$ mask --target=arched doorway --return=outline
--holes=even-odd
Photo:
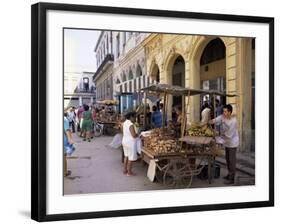
[[[203,50],[202,54],[200,58],[200,88],[207,90],[216,90],[224,92],[226,91],[226,57],[225,59],[226,52],[226,48],[223,42],[219,37],[210,41]],[[200,107],[206,102],[212,107],[214,107],[215,101],[210,95],[205,95],[200,98]],[[225,104],[227,98],[223,97],[216,96],[216,99],[219,100],[220,104]],[[218,116],[223,111],[216,111]],[[213,113],[212,116],[216,116]]]
[[[141,82],[142,70],[139,64],[137,65],[136,74],[136,78],[138,81],[137,80],[138,86],[139,87],[137,87],[139,91],[141,88]]]
[[[122,82],[125,82],[127,80],[126,77],[125,73],[123,72],[122,76],[121,74],[122,80]]]
[[[185,62],[182,56],[179,55],[179,56],[175,58],[175,60],[173,64],[172,71],[172,78],[171,76],[172,85],[176,85],[178,86],[185,87]],[[182,104],[182,97],[180,96],[173,96],[173,101],[172,105],[175,106],[181,106]]]
[[[160,81],[160,75],[159,68],[157,64],[154,64],[152,71],[150,75],[152,79],[159,83]]]
[[[128,92],[132,92],[133,88],[132,90],[132,81],[134,77],[133,74],[132,70],[130,68],[129,72],[128,79],[129,80],[131,81],[127,84],[129,84],[129,88]]]

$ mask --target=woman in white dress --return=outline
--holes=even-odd
[[[125,114],[126,121],[123,124],[123,136],[122,143],[124,154],[124,166],[123,173],[128,176],[130,176],[134,175],[132,171],[132,163],[137,160],[136,141],[138,135],[136,132],[134,123],[136,118],[136,113],[132,112]]]

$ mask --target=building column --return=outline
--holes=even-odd
[[[82,106],[83,104],[82,96],[79,96],[79,106]]]
[[[129,107],[129,97],[130,96],[126,95],[126,109],[130,108]]]
[[[190,67],[188,59],[185,59],[185,86],[186,88],[190,88]],[[190,113],[191,109],[191,104],[190,99],[193,97],[189,97],[189,98],[188,100],[188,95],[185,99],[186,107],[186,111],[187,121],[192,121]]]
[[[120,95],[120,112],[123,113],[124,111],[123,109],[124,105],[123,107],[124,102],[123,95]]]
[[[94,102],[93,97],[90,97],[90,102],[92,106]]]
[[[188,72],[189,76],[188,82],[187,82],[190,88],[200,89],[200,58],[201,57],[197,56],[190,59],[189,63],[186,63],[186,72],[188,68],[189,68]],[[189,101],[190,106],[189,110],[190,116],[190,120],[195,122],[200,120],[200,97],[199,95],[195,95],[195,96],[190,97],[190,103]]]
[[[255,113],[255,111],[251,111],[251,104],[252,96],[251,98],[252,93],[251,89],[251,60],[252,56],[251,43],[251,38],[238,38],[238,44],[239,48],[238,49],[238,71],[239,83],[238,83],[240,91],[238,100],[239,102],[239,109],[238,111],[240,119],[240,141],[241,151],[251,151],[251,143],[252,139],[251,137],[252,133],[251,124],[251,113]]]

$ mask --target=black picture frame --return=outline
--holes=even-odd
[[[70,220],[79,219],[109,217],[142,215],[187,212],[228,209],[247,208],[274,206],[274,18],[233,15],[188,12],[178,11],[169,11],[145,9],[111,7],[49,3],[37,3],[32,6],[31,22],[32,28],[31,37],[32,35],[31,62],[31,74],[32,78],[31,89],[32,102],[31,109],[31,124],[32,130],[31,137],[32,149],[31,162],[31,174],[32,178],[31,187],[31,218],[38,221]],[[184,18],[221,21],[248,22],[267,24],[269,25],[269,72],[268,70],[269,78],[269,152],[269,200],[252,202],[215,204],[188,206],[164,207],[144,209],[120,210],[96,212],[75,213],[61,214],[47,214],[46,209],[47,204],[46,195],[47,190],[46,187],[46,147],[47,141],[46,134],[46,128],[48,124],[46,119],[47,115],[46,104],[47,91],[46,84],[46,49],[47,45],[46,42],[47,34],[46,28],[47,24],[46,17],[47,10],[93,13],[103,13],[146,16],[174,18]]]

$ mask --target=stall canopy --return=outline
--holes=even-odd
[[[111,105],[117,105],[119,102],[115,100],[106,99],[106,100],[99,101],[95,102],[98,104]]]
[[[166,126],[165,125],[165,120],[167,112],[167,103],[168,99],[167,95],[182,96],[188,96],[187,106],[189,104],[189,100],[190,96],[201,95],[208,95],[221,96],[234,97],[238,95],[234,94],[226,94],[225,92],[221,92],[216,90],[206,90],[198,89],[186,88],[174,85],[166,84],[153,84],[148,87],[141,89],[141,91],[145,93],[147,95],[155,95],[159,97],[163,97],[164,99],[164,110],[162,116],[162,127]],[[184,120],[182,123],[181,133],[182,137],[184,132],[187,119],[186,121],[186,116],[184,116]],[[183,113],[184,115],[186,110],[187,110],[186,106],[185,97],[183,97],[182,102]],[[215,101],[214,103],[214,112],[215,110]],[[146,114],[145,107],[144,109],[144,113]]]
[[[202,95],[207,94],[221,96],[233,97],[238,95],[232,94],[226,94],[226,93],[215,90],[206,90],[198,89],[186,88],[174,85],[166,84],[154,84],[140,90],[149,94],[155,95],[156,94],[169,94],[177,96],[184,95],[191,95],[189,96],[198,95]]]

